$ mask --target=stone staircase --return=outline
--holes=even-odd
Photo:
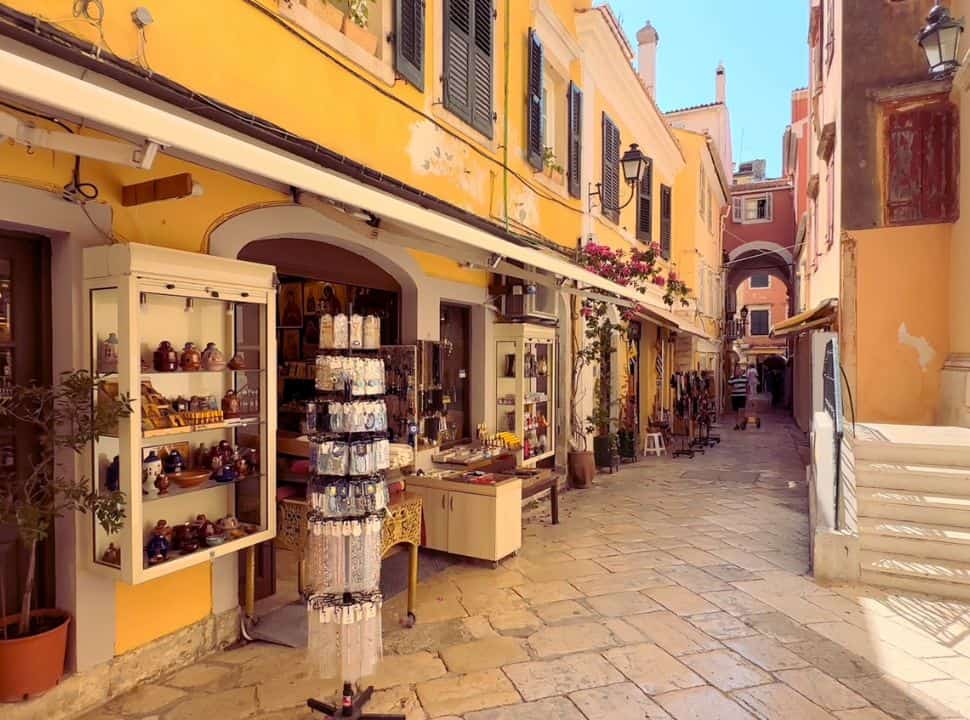
[[[856,428],[854,447],[856,484],[855,496],[860,547],[860,578],[863,583],[961,599],[970,599],[970,428],[858,424]]]

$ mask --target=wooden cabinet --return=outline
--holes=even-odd
[[[422,497],[425,528],[424,547],[467,557],[496,561],[516,552],[521,546],[521,479],[510,479],[494,485],[475,485],[445,480],[434,476],[408,478],[408,491]]]

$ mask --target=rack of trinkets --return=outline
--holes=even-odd
[[[322,678],[337,679],[343,688],[337,705],[310,698],[307,706],[330,717],[377,720],[404,720],[404,715],[368,714],[362,710],[373,694],[373,688],[359,688],[360,679],[374,674],[382,657],[382,596],[379,589],[381,565],[381,536],[389,499],[384,476],[391,464],[384,360],[380,354],[380,318],[353,314],[352,304],[348,314],[322,315],[320,319],[320,343],[315,368],[316,400],[306,404],[306,423],[310,446],[310,475],[308,486],[307,582],[304,591],[308,616],[308,648]]]

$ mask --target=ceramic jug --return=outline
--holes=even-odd
[[[220,371],[226,369],[226,361],[225,354],[217,347],[215,343],[209,342],[202,354],[201,360],[203,369],[209,371]]]
[[[228,362],[229,368],[235,370],[242,370],[246,369],[246,364],[245,357],[243,352],[236,352]]]
[[[196,371],[200,370],[202,364],[201,353],[193,342],[186,342],[183,348],[180,363],[182,371]]]
[[[155,480],[162,474],[163,468],[162,462],[153,449],[143,461],[143,481],[142,479],[143,494],[150,498],[154,498],[158,496],[158,489],[155,484]]]
[[[229,389],[222,400],[221,405],[224,417],[227,418],[237,418],[240,414],[240,404],[239,399],[235,391]]]
[[[178,354],[170,342],[165,340],[160,343],[153,356],[154,369],[158,372],[175,372],[178,368]]]
[[[108,337],[100,345],[98,366],[101,373],[114,373],[118,371],[119,353],[119,341],[115,332],[111,332]]]

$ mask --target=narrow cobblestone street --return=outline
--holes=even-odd
[[[562,524],[550,526],[546,502],[528,516],[522,552],[495,570],[461,563],[421,585],[416,628],[400,627],[403,597],[386,605],[384,669],[373,684],[379,689],[370,711],[405,711],[409,720],[462,717],[468,720],[645,720],[813,720],[825,718],[860,720],[955,718],[970,716],[970,606],[859,588],[822,588],[808,576],[807,492],[799,445],[804,440],[787,418],[769,417],[762,431],[723,431],[723,444],[694,459],[651,459],[598,479],[594,489],[567,493],[562,500]],[[143,687],[88,716],[88,720],[177,720],[292,719],[310,717],[303,700],[322,693],[299,651],[260,643],[221,653]]]

